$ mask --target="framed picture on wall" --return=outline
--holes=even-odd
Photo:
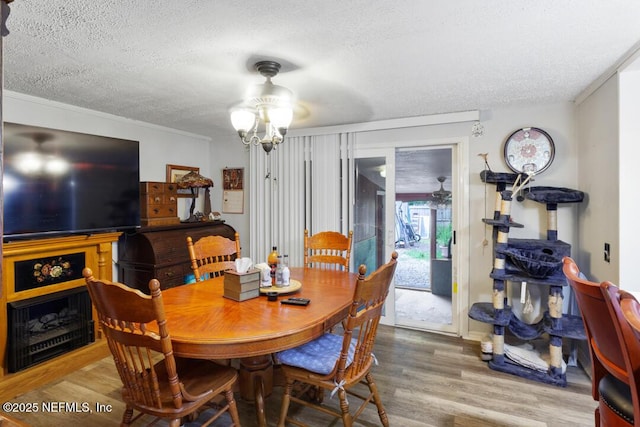
[[[223,190],[243,190],[243,182],[244,168],[224,168],[223,171]]]
[[[199,167],[195,167],[179,165],[167,164],[166,167],[166,182],[170,183],[174,183],[183,176],[192,171],[199,173]],[[189,198],[194,197],[189,189],[178,189],[178,197]]]
[[[244,197],[244,168],[225,168],[223,171],[223,213],[243,213]]]

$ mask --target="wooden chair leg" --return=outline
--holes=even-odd
[[[225,393],[226,400],[228,405],[228,411],[235,426],[240,426],[240,421],[236,402],[234,398],[233,390],[227,390]]]
[[[278,427],[285,427],[286,418],[287,416],[290,403],[290,400],[293,387],[293,379],[287,379],[284,390],[282,400],[280,416],[278,424]]]
[[[121,424],[121,427],[129,427],[132,421],[133,415],[133,408],[128,406],[127,406],[124,412]]]
[[[353,419],[349,411],[349,405],[347,399],[347,391],[343,388],[338,389],[338,394],[340,402],[340,406],[342,414],[342,418],[344,427],[352,427],[353,423]]]
[[[367,384],[371,393],[372,393],[374,401],[376,405],[381,422],[384,427],[389,427],[389,423],[387,415],[384,407],[378,393],[377,387],[373,379],[372,373],[367,373],[366,377]]]

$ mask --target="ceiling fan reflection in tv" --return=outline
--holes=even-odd
[[[139,157],[139,142],[135,141],[5,122],[4,129],[3,207],[4,211],[3,236],[4,241],[71,234],[87,234],[140,227]]]

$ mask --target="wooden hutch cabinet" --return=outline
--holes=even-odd
[[[189,235],[195,241],[202,237],[212,235],[219,235],[234,240],[236,230],[222,221],[204,221],[206,222],[184,223],[167,226],[144,227],[133,232],[121,234],[118,246],[118,280],[123,283],[147,293],[149,281],[154,278],[160,280],[161,290],[185,284],[185,277],[192,273],[186,239]]]

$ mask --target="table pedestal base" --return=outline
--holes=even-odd
[[[260,380],[262,384],[263,393],[263,397],[267,397],[272,393],[273,387],[273,366],[270,355],[266,355],[240,359],[240,363],[239,378],[240,394],[242,398],[248,401],[254,401],[256,396],[255,381]]]
[[[258,425],[261,427],[266,427],[266,423],[265,404],[264,399],[272,393],[273,389],[273,363],[270,355],[265,355],[240,359],[239,379],[240,395],[244,400],[255,402]]]

